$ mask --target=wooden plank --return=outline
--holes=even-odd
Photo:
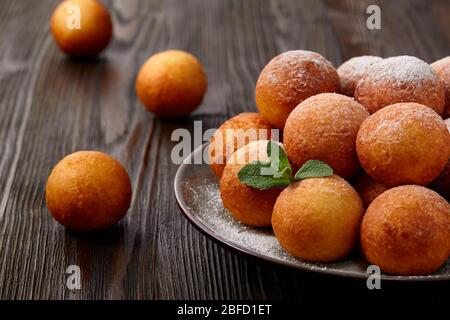
[[[272,57],[283,51],[299,48],[321,52],[336,65],[353,56],[370,53],[385,56],[410,53],[430,62],[449,53],[450,30],[448,17],[450,10],[447,1],[374,1],[382,8],[382,30],[372,31],[365,27],[365,9],[372,1],[247,0],[243,1],[198,0],[104,1],[113,12],[115,38],[108,50],[98,59],[83,61],[66,58],[54,45],[47,25],[57,0],[34,1],[6,1],[0,13],[0,151],[0,298],[17,299],[156,299],[318,299],[324,296],[355,295],[368,294],[364,281],[336,278],[284,269],[235,255],[213,243],[198,232],[182,217],[175,203],[172,184],[177,167],[169,159],[174,142],[170,141],[171,133],[176,128],[193,129],[193,120],[202,120],[203,130],[216,127],[227,118],[243,111],[255,110],[254,85],[261,69]],[[110,230],[95,235],[85,235],[68,232],[51,218],[45,205],[44,190],[48,174],[57,161],[69,153],[81,149],[94,149],[109,153],[122,162],[130,174],[134,192],[132,206],[126,218]],[[134,80],[139,67],[150,54],[169,48],[188,50],[200,58],[208,73],[208,93],[201,107],[185,120],[161,121],[146,112],[137,100],[134,91]],[[417,295],[432,296],[436,286],[386,284],[386,292],[394,296],[407,292]],[[72,264],[81,265],[83,274],[81,291],[70,291],[65,288],[65,269]]]

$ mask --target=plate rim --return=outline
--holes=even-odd
[[[342,270],[324,269],[320,266],[298,265],[268,256],[254,250],[249,249],[234,243],[217,234],[210,228],[193,214],[186,203],[182,194],[182,175],[188,166],[197,164],[185,163],[190,159],[198,152],[209,145],[209,141],[195,148],[195,149],[184,159],[177,169],[174,179],[173,185],[176,201],[179,208],[184,217],[199,231],[205,236],[217,244],[238,254],[267,263],[272,263],[279,266],[295,269],[305,272],[311,272],[319,274],[335,276],[356,279],[367,279],[372,275],[348,270]],[[450,281],[450,275],[432,275],[412,276],[390,275],[381,273],[380,279],[384,281],[415,282],[423,282],[446,281]],[[315,262],[308,262],[309,265]],[[208,165],[204,163],[200,165]]]

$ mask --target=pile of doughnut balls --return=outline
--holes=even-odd
[[[243,113],[225,121],[212,138],[209,148],[211,168],[220,179],[220,192],[224,207],[240,222],[253,227],[271,227],[281,246],[292,255],[303,260],[317,262],[330,262],[342,259],[359,245],[367,260],[391,275],[425,275],[437,271],[450,257],[450,119],[444,120],[450,113],[450,56],[430,65],[416,57],[404,56],[385,58],[370,56],[355,57],[345,62],[336,70],[331,63],[319,54],[311,51],[296,50],[283,53],[272,59],[263,69],[256,83],[255,96],[259,113]],[[266,161],[259,155],[264,154],[268,141],[248,138],[237,150],[239,137],[245,130],[282,129],[282,147],[294,168],[299,168],[308,160],[320,160],[332,167],[334,175],[326,177],[311,178],[291,183],[288,187],[260,190],[241,183],[237,174],[243,167],[255,159]],[[238,129],[235,135],[226,137],[226,129]],[[217,147],[227,145],[227,149]]]
[[[132,197],[132,186],[125,168],[116,160],[103,152],[83,150],[70,154],[57,163],[49,175],[46,187],[46,203],[53,217],[70,230],[81,232],[90,232],[103,230],[112,226],[125,216],[130,206]],[[202,66],[194,56],[186,52],[178,50],[169,50],[152,55],[142,66],[136,77],[136,94],[147,109],[159,117],[178,117],[185,116],[197,108],[203,100],[207,87],[206,75]],[[67,0],[60,3],[53,13],[51,20],[51,31],[58,47],[75,60],[94,57],[107,47],[113,37],[113,23],[108,9],[97,0]],[[80,19],[80,26],[74,20],[78,15]]]

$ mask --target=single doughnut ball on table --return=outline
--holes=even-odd
[[[286,120],[291,111],[302,101],[311,96],[324,92],[339,92],[339,78],[336,70],[331,63],[319,54],[314,52],[301,50],[284,52],[272,59],[263,69],[257,81],[255,93],[257,107],[262,115],[272,123],[276,128],[283,128]]]
[[[363,252],[369,262],[378,266],[385,272],[397,275],[425,275],[435,271],[446,262],[450,253],[450,204],[435,192],[422,186],[406,185],[388,190],[374,200],[366,212],[361,227],[361,244]]]
[[[143,65],[139,71],[136,80],[136,91],[140,100],[147,109],[160,117],[178,117],[185,116],[192,112],[201,104],[207,88],[207,82],[206,75],[202,66],[198,60],[191,54],[180,50],[169,50],[152,55]]]
[[[355,91],[355,99],[365,106],[371,114],[389,105],[402,102],[414,102],[422,104],[431,108],[439,114],[443,113],[445,102],[445,93],[443,85],[435,71],[425,62],[415,57],[405,56],[399,56],[384,59],[378,63],[369,68],[361,80],[357,83]]]
[[[226,164],[226,160],[238,149],[255,140],[266,140],[271,138],[271,133],[272,125],[258,113],[244,112],[225,121],[218,129],[212,137],[210,143],[208,150],[210,167],[217,176],[221,177],[224,168]]]
[[[440,194],[445,198],[450,201],[450,157],[445,167],[441,172],[437,178],[432,182],[432,188]],[[450,132],[450,118],[446,120],[445,121],[445,122]]]
[[[79,151],[71,154],[62,159],[53,169],[48,179],[46,187],[46,202],[49,209],[54,218],[69,229],[77,231],[95,231],[108,228],[120,220],[126,213],[130,205],[132,192],[129,178],[127,173],[120,163],[104,153],[93,151]]]
[[[370,115],[364,107],[351,98],[343,95],[331,93],[323,93],[309,98],[298,105],[288,117],[283,134],[283,141],[288,157],[299,167],[309,160],[314,159],[322,160],[331,166],[336,174],[345,178],[353,176],[360,168],[355,148],[355,141],[360,125]]]
[[[275,203],[272,218],[272,227],[275,235],[283,248],[293,256],[310,261],[331,262],[345,257],[353,248],[358,238],[361,220],[364,212],[362,202],[358,194],[349,183],[334,174],[332,177],[306,179],[292,184],[282,191]]]
[[[224,207],[229,210],[235,219],[247,225],[262,227],[271,225],[271,219],[273,207],[278,196],[281,191],[279,188],[264,190],[256,189],[243,184],[239,181],[238,172],[248,163],[255,161],[267,161],[268,159],[266,151],[269,140],[259,140],[251,142],[234,153],[228,161],[224,169],[220,182],[220,192]]]
[[[355,188],[359,194],[363,202],[365,208],[367,208],[373,201],[376,198],[385,191],[389,189],[389,188],[378,182],[374,180],[368,175],[364,172],[356,181],[354,185]]]
[[[357,83],[364,75],[371,66],[378,62],[384,60],[380,57],[376,56],[370,56],[366,55],[352,58],[343,63],[337,70],[340,79],[340,83],[341,91],[345,95],[353,97],[354,96],[355,88]]]
[[[356,141],[357,153],[361,164],[366,172],[377,181],[387,186],[395,186],[405,184],[411,184],[426,185],[440,174],[447,162],[450,152],[450,135],[444,122],[435,112],[426,106],[414,103],[400,103],[386,107],[367,118],[361,126]]]
[[[70,56],[81,57],[85,57],[94,56],[101,52],[109,43],[112,37],[113,27],[110,14],[107,9],[99,1],[91,0],[67,0],[60,3],[53,13],[51,20],[51,30],[58,47]],[[77,7],[79,10],[79,17],[76,13]],[[79,25],[77,25],[76,18],[79,18]]]
[[[438,76],[443,84],[445,89],[446,101],[445,108],[446,112],[450,117],[450,56],[449,56],[435,62],[431,64],[431,66],[436,72]]]

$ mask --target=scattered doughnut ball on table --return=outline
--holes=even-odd
[[[254,161],[267,161],[268,157],[266,152],[268,140],[259,140],[251,142],[234,153],[228,161],[224,169],[220,182],[220,194],[225,208],[229,210],[235,219],[247,225],[262,227],[271,225],[271,219],[273,207],[277,198],[281,191],[280,188],[265,190],[261,190],[253,188],[241,183],[238,176],[239,171],[247,164]]]
[[[344,178],[348,178],[356,174],[360,168],[355,147],[355,142],[360,126],[369,115],[366,109],[352,98],[343,95],[332,93],[323,93],[311,97],[305,100],[294,109],[287,119],[283,134],[283,141],[288,157],[299,167],[309,160],[314,159],[321,160],[331,166],[336,174]]]
[[[112,226],[125,215],[130,205],[132,192],[129,176],[120,163],[104,153],[93,151],[79,151],[71,154],[62,159],[53,169],[48,179],[46,187],[46,200],[47,206],[55,219],[69,229],[85,232],[102,230]]]
[[[112,37],[113,27],[110,14],[107,9],[99,1],[93,0],[67,0],[60,3],[53,13],[51,20],[51,29],[54,39],[61,50],[71,56],[78,57],[87,57],[94,56],[98,54],[107,47]],[[76,12],[79,8],[79,16]]]
[[[383,60],[381,57],[375,56],[360,56],[352,58],[343,63],[337,70],[340,80],[341,93],[353,98],[357,82],[362,78],[370,67],[375,64]]]
[[[356,143],[357,153],[361,164],[366,172],[377,181],[387,186],[395,186],[406,184],[426,185],[438,176],[448,162],[450,151],[450,134],[442,118],[430,108],[416,103],[398,103],[384,108],[372,115],[363,122],[357,136]]]
[[[389,189],[389,188],[382,184],[376,181],[367,174],[363,173],[356,181],[354,185],[355,188],[359,194],[363,202],[365,208],[367,208],[373,201],[376,198],[384,192]]]
[[[446,102],[445,109],[448,116],[450,116],[450,56],[443,58],[431,64],[431,66],[436,72],[440,79],[444,85],[446,98]]]
[[[275,235],[283,248],[295,257],[310,261],[331,262],[345,257],[353,248],[358,238],[361,221],[364,211],[362,202],[357,192],[344,179],[334,175],[326,178],[312,178],[293,183],[282,191],[275,204],[272,217],[272,227]]]
[[[224,168],[226,164],[226,160],[239,148],[244,146],[250,142],[256,140],[267,140],[271,138],[271,133],[272,125],[258,113],[244,112],[233,117],[224,122],[218,129],[212,137],[210,143],[208,150],[210,167],[217,176],[221,177]]]
[[[434,272],[448,260],[450,253],[450,204],[435,192],[422,186],[406,185],[388,190],[374,200],[364,215],[361,230],[361,243],[364,254],[369,262],[378,266],[385,272],[396,275],[424,275]]]
[[[165,118],[186,116],[193,111],[201,104],[207,88],[207,79],[203,67],[196,57],[191,54],[184,51],[176,50],[169,50],[152,55],[142,66],[138,73],[136,80],[136,91],[140,100],[147,109],[159,117]]]
[[[414,102],[422,104],[432,109],[441,115],[444,111],[445,99],[445,93],[443,84],[434,70],[425,62],[415,57],[407,56],[399,56],[384,59],[369,68],[361,80],[357,83],[355,91],[355,99],[367,108],[368,111],[372,114],[386,106],[402,102]]]
[[[450,154],[449,156],[449,160],[444,168],[439,175],[432,183],[432,188],[440,194],[445,198],[450,201]],[[445,120],[445,122],[450,132],[450,117],[449,119]]]
[[[284,52],[272,59],[263,69],[257,81],[255,92],[256,102],[258,108],[261,114],[277,128],[283,128],[286,120],[292,110],[301,102],[311,96],[325,92],[339,92],[339,78],[336,70],[331,63],[319,54],[314,52],[301,50]]]

